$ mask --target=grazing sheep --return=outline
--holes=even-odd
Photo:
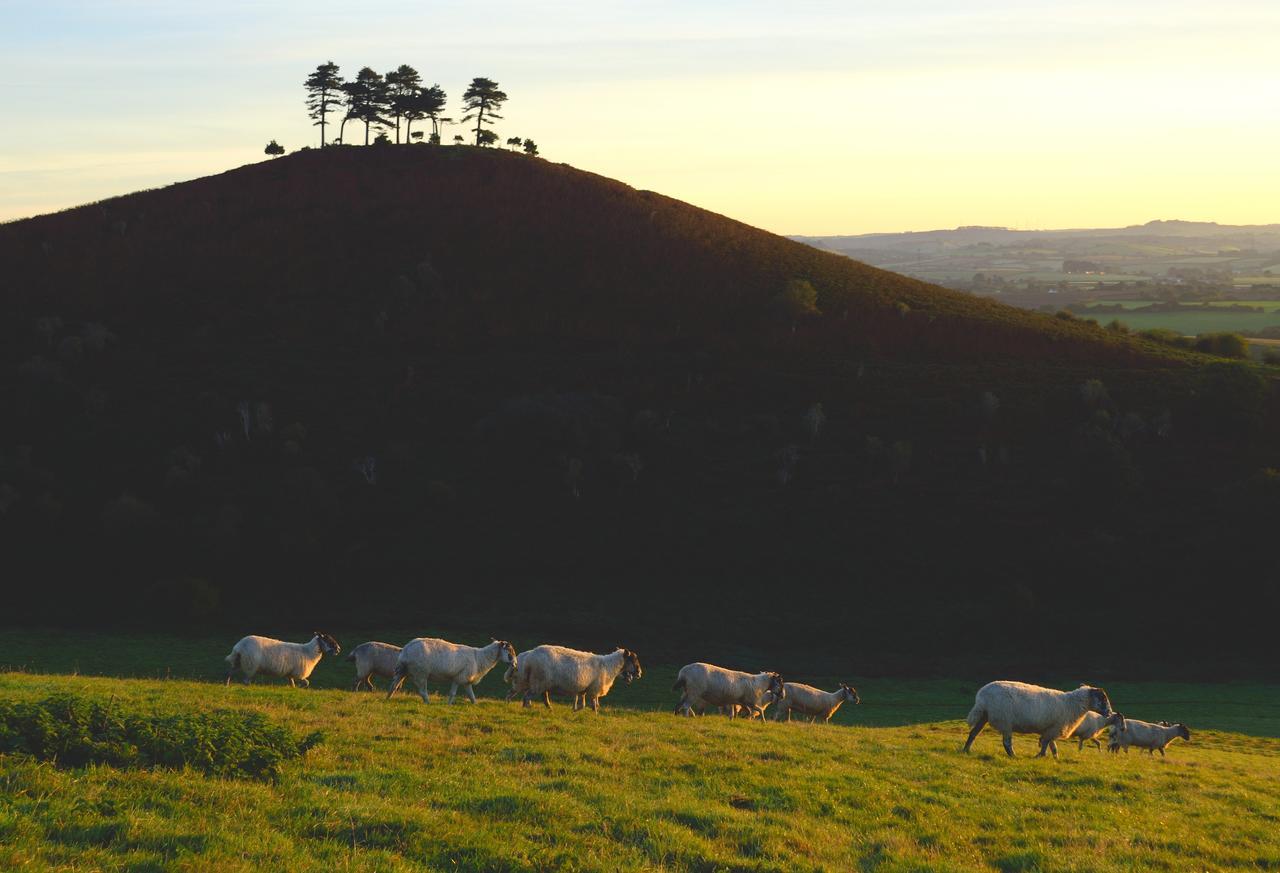
[[[793,712],[810,716],[810,722],[822,717],[824,723],[828,722],[844,702],[849,701],[856,705],[860,703],[860,699],[855,688],[841,682],[837,691],[826,692],[814,687],[799,683],[786,682],[784,686],[784,696],[775,713],[775,721],[790,721]]]
[[[341,650],[337,641],[331,636],[317,631],[308,643],[291,643],[256,635],[246,636],[236,643],[231,652],[225,659],[228,665],[226,684],[230,684],[234,671],[241,670],[246,685],[256,674],[288,679],[292,688],[298,680],[305,687],[309,686],[309,676],[324,654],[337,655]]]
[[[629,684],[643,675],[637,654],[621,647],[609,654],[595,654],[553,645],[544,645],[520,654],[518,668],[512,672],[512,690],[507,699],[517,693],[523,694],[523,707],[529,707],[533,698],[541,698],[547,707],[551,707],[551,693],[573,697],[575,712],[588,706],[598,712],[600,698],[606,696],[619,675]]]
[[[1056,740],[1070,736],[1091,709],[1109,718],[1113,713],[1109,699],[1103,689],[1083,685],[1070,693],[1014,681],[996,681],[983,686],[977,693],[974,705],[967,718],[971,730],[962,750],[968,753],[975,739],[987,723],[1001,733],[1006,753],[1012,758],[1012,733],[1030,733],[1040,736],[1040,747],[1037,757],[1044,756],[1047,749],[1057,756]]]
[[[1166,749],[1176,738],[1181,738],[1189,742],[1191,737],[1189,729],[1181,723],[1171,724],[1164,722],[1157,724],[1135,720],[1126,720],[1121,730],[1111,732],[1108,750],[1114,753],[1123,748],[1127,754],[1129,746],[1145,749],[1151,754],[1158,750],[1164,758]]]
[[[389,679],[393,676],[398,656],[401,651],[400,647],[381,642],[366,642],[355,647],[345,660],[356,664],[356,677],[353,690],[358,691],[364,686],[370,691],[375,690],[371,678],[375,676]]]
[[[1123,729],[1125,718],[1119,713],[1114,713],[1109,717],[1105,717],[1096,712],[1089,711],[1069,737],[1078,739],[1078,750],[1082,750],[1085,742],[1091,742],[1100,750],[1102,745],[1098,739],[1107,728],[1113,728]]]
[[[451,682],[448,703],[453,704],[459,686],[463,687],[471,703],[476,703],[473,687],[500,661],[514,665],[516,660],[515,648],[507,641],[494,640],[489,645],[479,648],[462,645],[435,638],[418,638],[408,642],[398,656],[387,698],[391,697],[407,677],[411,676],[424,703],[429,703],[428,682]]]
[[[748,673],[730,670],[706,663],[698,662],[682,666],[672,690],[684,692],[676,713],[690,716],[705,709],[709,705],[727,708],[730,719],[737,717],[739,706],[745,707],[749,714],[762,716],[768,703],[786,699],[784,684],[779,674],[775,672]]]

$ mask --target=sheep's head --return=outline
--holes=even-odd
[[[775,700],[779,701],[785,699],[785,686],[782,677],[778,672],[766,671],[769,678],[769,683],[767,688],[767,692],[772,694]]]
[[[1089,694],[1089,709],[1097,712],[1105,717],[1109,717],[1114,713],[1108,696],[1104,690],[1100,688],[1087,686]]]
[[[629,649],[622,648],[623,660],[623,668],[621,674],[626,683],[629,684],[636,679],[641,678],[642,674],[642,669],[637,654]]]
[[[493,643],[498,645],[499,649],[499,661],[509,664],[513,667],[517,666],[517,655],[513,646],[510,642],[498,640],[494,640]]]
[[[1126,723],[1125,718],[1120,712],[1114,712],[1105,720],[1105,726],[1113,727],[1122,733],[1126,728]]]
[[[322,652],[331,655],[336,655],[341,652],[341,648],[336,639],[329,635],[318,631],[313,632],[315,637],[319,642]]]
[[[860,698],[855,688],[842,682],[840,686],[844,699],[855,704],[860,704]]]
[[[1189,742],[1191,738],[1190,730],[1182,723],[1178,723],[1172,726],[1177,729],[1177,735]]]

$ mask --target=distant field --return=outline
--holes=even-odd
[[[1134,330],[1161,328],[1174,330],[1185,335],[1224,331],[1258,331],[1267,327],[1280,326],[1280,301],[1242,301],[1237,304],[1226,302],[1216,305],[1207,305],[1203,309],[1148,313],[1130,311],[1148,305],[1149,301],[1121,300],[1117,301],[1098,301],[1107,305],[1121,305],[1128,311],[1124,313],[1080,311],[1081,317],[1097,319],[1102,325],[1118,318]],[[1264,308],[1264,313],[1234,312],[1225,307],[1239,305]]]
[[[299,731],[324,730],[327,740],[274,784],[211,779],[188,772],[120,772],[103,766],[70,772],[13,758],[0,758],[0,869],[165,870],[755,870],[1097,870],[1280,868],[1280,689],[1258,685],[1107,684],[1117,706],[1130,715],[1183,720],[1192,726],[1193,743],[1173,746],[1167,759],[1062,748],[1060,760],[1032,760],[1033,738],[1015,740],[1018,759],[1006,760],[993,733],[983,734],[970,757],[958,752],[975,681],[859,681],[865,705],[845,708],[829,727],[670,716],[672,665],[648,665],[641,681],[614,689],[600,715],[506,705],[494,699],[504,689],[495,672],[482,684],[480,704],[447,706],[334,690],[348,680],[348,663],[322,662],[314,691],[262,685],[225,687],[211,682],[0,674],[0,696],[22,700],[68,691],[162,712],[225,707],[261,711]],[[161,660],[216,678],[224,640],[96,637],[78,651],[82,671],[100,667],[94,644],[114,671],[153,674]],[[63,635],[0,632],[5,660],[25,645],[31,665],[47,670],[72,658]]]

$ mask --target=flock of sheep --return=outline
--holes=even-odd
[[[511,643],[499,639],[479,648],[432,638],[416,638],[402,647],[372,641],[357,646],[346,658],[356,666],[354,690],[373,689],[373,676],[389,679],[388,699],[410,678],[425,704],[429,702],[428,684],[450,683],[448,702],[452,704],[460,688],[475,703],[474,686],[499,663],[507,665],[504,679],[511,687],[506,700],[521,696],[526,708],[537,698],[550,708],[552,694],[573,698],[575,711],[589,706],[594,712],[619,677],[629,684],[643,675],[637,654],[622,647],[608,654],[597,654],[546,644],[517,654]],[[1058,739],[1077,739],[1081,750],[1087,741],[1100,748],[1099,736],[1108,731],[1110,752],[1133,747],[1161,753],[1177,738],[1191,740],[1185,724],[1151,723],[1127,718],[1113,710],[1105,690],[1087,685],[1067,692],[1011,681],[994,681],[980,688],[967,720],[971,730],[963,748],[966,753],[987,724],[1002,735],[1004,750],[1013,757],[1012,734],[1036,734],[1041,742],[1037,758],[1050,752],[1056,757]],[[713,707],[730,717],[764,718],[765,709],[774,704],[774,719],[789,721],[793,713],[828,722],[844,702],[860,703],[856,689],[843,683],[831,693],[801,683],[785,682],[777,672],[746,673],[699,662],[681,667],[672,690],[682,693],[675,714],[693,717]],[[318,632],[307,643],[291,643],[260,636],[244,636],[227,657],[227,685],[239,670],[246,684],[257,674],[309,685],[309,676],[325,654],[338,655],[342,649],[332,636]]]

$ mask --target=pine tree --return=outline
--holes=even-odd
[[[421,75],[409,65],[402,64],[395,70],[387,73],[384,79],[389,112],[395,123],[395,143],[400,144],[400,120],[404,117],[407,106],[412,103],[421,91]]]
[[[342,81],[338,75],[339,66],[330,61],[320,65],[309,75],[304,84],[308,94],[306,104],[309,116],[321,130],[320,147],[325,147],[325,130],[328,116],[338,99],[342,86]]]
[[[496,141],[496,134],[490,133],[490,137],[483,137],[484,125],[502,117],[495,112],[508,100],[507,95],[498,88],[498,83],[483,77],[475,77],[463,96],[464,109],[469,113],[463,117],[462,121],[476,120],[475,133],[475,142],[477,146]]]

